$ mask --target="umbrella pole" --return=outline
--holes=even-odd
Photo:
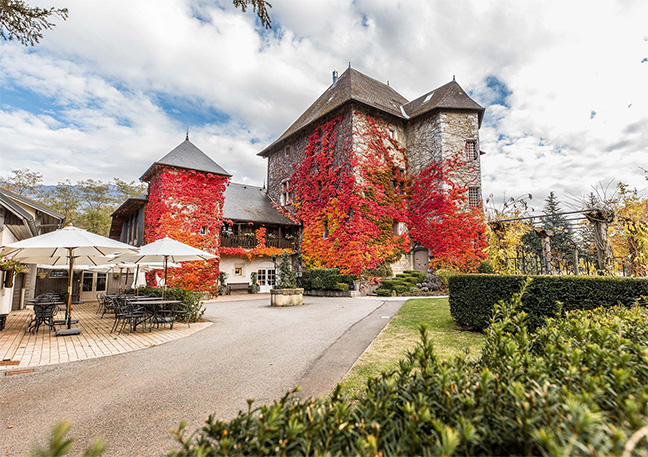
[[[71,314],[72,302],[73,280],[73,270],[74,258],[72,254],[72,250],[73,249],[69,248],[69,275],[68,286],[67,309],[67,328],[70,329],[71,327]]]
[[[164,286],[163,299],[166,300],[167,279],[167,270],[168,256],[165,256],[164,259]]]
[[[137,297],[138,293],[138,282],[139,268],[139,264],[137,264],[136,269],[136,271],[134,281],[134,286],[133,284],[135,294]]]

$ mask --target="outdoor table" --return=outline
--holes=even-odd
[[[174,305],[183,303],[179,300],[170,300],[154,298],[151,298],[143,300],[133,300],[137,305],[146,308],[147,316],[142,319],[133,326],[134,330],[136,330],[137,325],[146,321],[149,320],[151,324],[150,327],[150,331],[152,331],[152,326],[155,320],[159,315],[163,308],[169,305]],[[173,324],[171,323],[171,329]]]
[[[64,303],[53,301],[49,302],[33,303],[34,311],[34,317],[30,323],[27,331],[34,333],[38,332],[40,325],[44,323],[47,324],[50,330],[56,331],[55,324],[53,317],[56,313],[57,307]]]

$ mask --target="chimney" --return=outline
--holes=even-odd
[[[333,85],[335,85],[338,80],[338,72],[334,70],[332,73],[332,77]]]

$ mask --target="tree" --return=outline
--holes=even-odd
[[[61,182],[54,186],[43,196],[42,200],[45,205],[60,213],[65,216],[66,223],[75,224],[75,218],[79,211],[81,199],[79,188],[68,180]]]
[[[283,289],[293,288],[297,287],[297,278],[295,273],[292,268],[289,254],[285,251],[281,256],[281,260],[279,266],[279,276],[277,282],[276,288]]]
[[[0,0],[0,38],[10,41],[15,40],[26,46],[34,46],[43,36],[43,31],[52,29],[55,25],[50,19],[57,17],[66,20],[68,16],[68,12],[67,8],[58,9],[53,7],[48,9],[47,8],[31,7],[21,0]]]
[[[254,12],[256,13],[263,27],[267,29],[271,28],[271,19],[268,12],[268,8],[273,7],[270,3],[265,0],[233,0],[233,3],[236,8],[240,8],[244,12],[246,12],[248,7],[252,7]]]
[[[12,170],[10,175],[5,178],[0,178],[0,186],[1,186],[17,194],[34,197],[38,196],[39,192],[38,186],[42,183],[43,177],[41,173],[33,172],[28,168],[23,169]]]

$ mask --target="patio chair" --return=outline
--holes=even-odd
[[[34,303],[34,316],[27,330],[32,333],[37,333],[41,324],[45,323],[49,327],[50,331],[56,331],[54,317],[58,310],[56,303]]]
[[[188,310],[189,306],[183,303],[184,304],[177,304],[173,306],[172,311],[175,319],[181,318],[188,326],[190,328],[189,312]]]
[[[115,302],[115,321],[111,330],[111,333],[115,331],[119,328],[119,334],[123,331],[127,323],[129,326],[129,333],[135,330],[137,324],[144,321],[147,313],[144,308],[138,306],[133,302],[123,297],[119,297]]]
[[[102,319],[106,312],[115,312],[115,304],[118,299],[118,297],[112,297],[104,296],[104,301],[103,301],[101,317]]]
[[[98,314],[101,312],[102,312],[105,301],[106,295],[105,293],[97,293],[96,298],[97,298],[98,306],[96,314]]]

